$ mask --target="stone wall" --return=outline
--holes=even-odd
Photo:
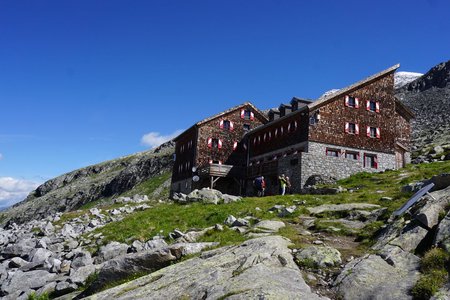
[[[181,180],[174,182],[172,182],[171,187],[171,194],[175,192],[180,192],[185,194],[189,194],[192,190],[192,186],[193,182],[192,183],[192,178],[188,178],[186,179]]]

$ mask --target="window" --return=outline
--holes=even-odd
[[[220,139],[214,138],[209,138],[208,141],[208,146],[209,148],[220,149],[222,148],[222,141]]]
[[[358,152],[346,151],[345,153],[345,157],[346,159],[357,160],[359,159],[359,154]]]
[[[221,120],[220,123],[220,128],[222,129],[229,130],[233,130],[233,122],[232,122],[228,120]]]
[[[364,154],[364,167],[368,168],[372,168],[377,169],[378,167],[378,165],[377,156],[372,154]]]
[[[293,166],[298,165],[298,159],[291,159],[290,161],[290,165]]]
[[[351,134],[359,134],[359,125],[355,123],[352,123],[346,122],[345,127],[345,132]]]
[[[379,102],[373,101],[367,101],[366,104],[366,110],[379,113],[380,111],[380,107]]]
[[[379,140],[380,136],[380,128],[374,127],[367,127],[367,136],[373,138],[378,138]]]
[[[247,110],[243,109],[242,111],[241,109],[241,118],[247,120],[253,120],[254,118],[254,113],[249,110]]]
[[[250,130],[251,128],[252,127],[248,124],[244,124],[243,127],[244,132],[246,132]]]
[[[358,108],[359,108],[359,99],[355,97],[347,96],[345,98],[345,106],[349,107]]]
[[[326,151],[326,156],[336,157],[340,157],[339,156],[340,151],[336,149],[331,149],[327,148]]]

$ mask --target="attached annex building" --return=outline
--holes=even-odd
[[[253,190],[251,184],[254,178],[261,175],[266,177],[268,193],[276,194],[278,190],[277,176],[283,173],[291,178],[293,192],[298,192],[308,184],[308,179],[315,175],[325,175],[340,179],[361,171],[374,172],[400,168],[410,161],[410,121],[414,114],[394,96],[394,73],[400,65],[396,65],[383,71],[315,101],[297,98],[293,98],[289,104],[281,104],[277,110],[270,110],[268,118],[251,103],[245,103],[206,119],[195,124],[176,138],[175,160],[172,178],[171,192],[180,192],[187,193],[196,188],[213,187],[227,193],[236,194],[251,194]]]

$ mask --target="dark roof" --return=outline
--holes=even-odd
[[[347,87],[341,89],[319,100],[317,100],[308,105],[311,110],[318,108],[334,100],[338,97],[346,94],[362,86],[372,82],[388,74],[396,71],[400,66],[400,64],[397,64],[387,69],[366,78]]]
[[[415,118],[415,115],[413,111],[407,106],[403,103],[396,97],[395,96],[396,110],[409,121],[410,119]]]
[[[190,127],[175,138],[174,137],[174,141],[176,141],[187,132],[193,128],[201,125],[205,123],[220,117],[233,111],[240,109],[244,107],[249,106],[255,111],[257,115],[265,121],[263,122],[268,122],[268,119],[266,115],[257,108],[251,103],[250,102],[246,102],[239,105],[233,107],[217,114],[204,119],[196,123],[192,126]]]
[[[297,97],[293,97],[290,103],[293,104],[291,103],[298,102],[308,104],[312,103],[314,101],[310,99],[301,98]]]

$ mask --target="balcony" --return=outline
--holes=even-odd
[[[210,164],[200,169],[199,169],[198,173],[200,177],[206,177],[210,176],[215,177],[231,177],[239,179],[244,179],[245,177],[245,167],[234,166],[232,165],[214,164]]]

